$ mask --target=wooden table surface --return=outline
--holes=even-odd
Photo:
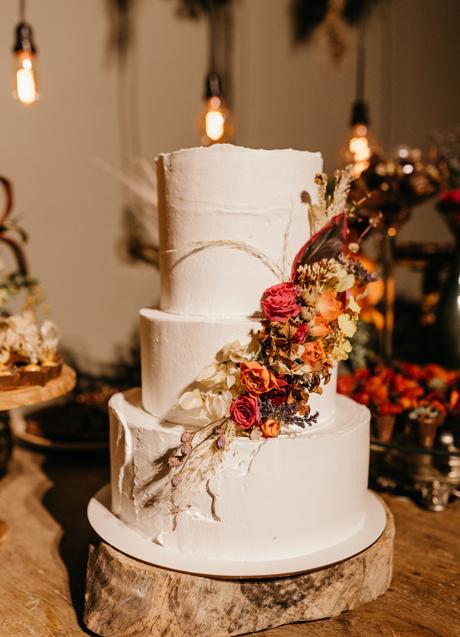
[[[0,482],[0,517],[8,522],[9,532],[0,544],[0,637],[75,637],[90,634],[81,623],[88,540],[91,534],[86,518],[86,506],[89,499],[109,478],[107,453],[101,452],[86,455],[65,452],[42,454],[16,446],[9,473]],[[285,626],[256,634],[268,637],[340,637],[344,636],[369,637],[460,637],[460,502],[442,513],[432,513],[422,510],[406,498],[386,497],[396,520],[395,573],[390,591],[374,602],[335,618],[312,623]]]

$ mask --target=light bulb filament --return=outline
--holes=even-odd
[[[370,159],[372,154],[370,144],[367,135],[367,126],[360,124],[355,127],[355,128],[349,141],[348,148],[350,154],[351,154],[353,165],[353,176],[358,177],[368,168]]]
[[[38,98],[38,89],[36,79],[35,71],[31,57],[28,55],[22,55],[18,57],[16,76],[16,95],[20,102],[26,105],[32,105]]]
[[[230,112],[225,105],[221,97],[217,96],[212,96],[206,100],[204,107],[200,115],[199,124],[199,129],[202,141],[204,145],[227,142],[231,139],[233,132],[233,128],[232,117]]]
[[[368,141],[366,137],[352,137],[350,141],[349,148],[353,154],[357,162],[367,161],[370,157],[370,149]]]
[[[211,110],[206,113],[206,134],[211,140],[216,141],[222,137],[224,133],[224,118],[222,114],[219,110]]]

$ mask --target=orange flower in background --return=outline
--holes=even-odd
[[[324,349],[323,345],[321,341],[312,341],[304,344],[304,351],[302,355],[302,360],[306,363],[313,367],[314,367],[317,362],[325,356]]]
[[[276,379],[273,373],[269,371],[266,367],[254,361],[250,361],[241,364],[240,369],[241,382],[246,388],[250,394],[255,395],[266,393],[278,387]]]
[[[454,381],[457,373],[445,369],[439,365],[435,364],[427,364],[424,369],[424,377],[426,381],[433,385],[437,384],[441,385],[448,385]]]
[[[384,325],[384,318],[381,312],[374,307],[382,300],[384,293],[384,286],[383,279],[377,277],[377,280],[371,282],[366,285],[366,293],[362,296],[362,289],[355,285],[351,291],[352,295],[356,298],[361,308],[360,318],[366,322],[374,324],[377,330],[382,330]],[[378,269],[378,264],[362,254],[357,254],[352,257],[356,259],[371,273],[376,273]],[[389,291],[390,307],[394,301],[394,280],[393,278],[388,281]]]
[[[383,379],[379,376],[374,377],[369,379],[366,385],[366,391],[370,396],[371,400],[377,403],[382,403],[388,400],[389,392],[389,388]]]
[[[417,403],[417,399],[425,393],[424,390],[417,381],[398,373],[395,373],[392,379],[392,392],[399,396],[398,403],[405,409],[410,409],[415,407]]]
[[[279,435],[281,429],[281,425],[279,421],[271,418],[264,421],[261,425],[261,430],[265,438],[273,438]]]
[[[342,309],[343,305],[336,297],[332,292],[328,291],[322,293],[319,298],[317,304],[317,309],[323,319],[329,323],[337,319]]]
[[[359,369],[352,375],[339,378],[338,385],[339,392],[349,395],[357,401],[368,406],[374,414],[383,415],[395,415],[417,409],[434,410],[444,418],[448,412],[452,414],[460,413],[460,376],[458,372],[447,370],[437,364],[430,364],[423,366],[410,363],[402,363],[390,368],[378,366],[368,369]]]
[[[351,396],[354,390],[356,384],[355,377],[351,374],[345,374],[339,376],[337,380],[337,388],[338,392],[347,396]]]
[[[449,398],[449,404],[448,402],[449,410],[453,413],[457,413],[460,409],[460,392],[456,389],[454,389],[451,394]]]

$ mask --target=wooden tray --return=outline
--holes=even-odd
[[[33,405],[51,400],[67,394],[75,387],[76,381],[76,374],[74,370],[65,364],[59,377],[50,381],[45,386],[24,386],[9,390],[0,391],[0,411],[5,411],[29,405]]]

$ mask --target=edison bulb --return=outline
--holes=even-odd
[[[33,105],[39,98],[39,94],[36,58],[32,52],[28,51],[22,51],[14,54],[13,65],[13,76],[14,88],[13,92],[16,98],[24,105]]]
[[[199,124],[199,131],[203,145],[208,146],[217,143],[223,143],[231,141],[233,134],[233,123],[231,113],[226,107],[221,97],[217,96],[213,96],[205,100],[204,107],[200,115]]]
[[[357,179],[369,166],[371,157],[382,154],[380,147],[376,139],[369,129],[368,126],[362,123],[353,125],[340,152],[342,164],[352,164],[353,168],[353,176]]]

